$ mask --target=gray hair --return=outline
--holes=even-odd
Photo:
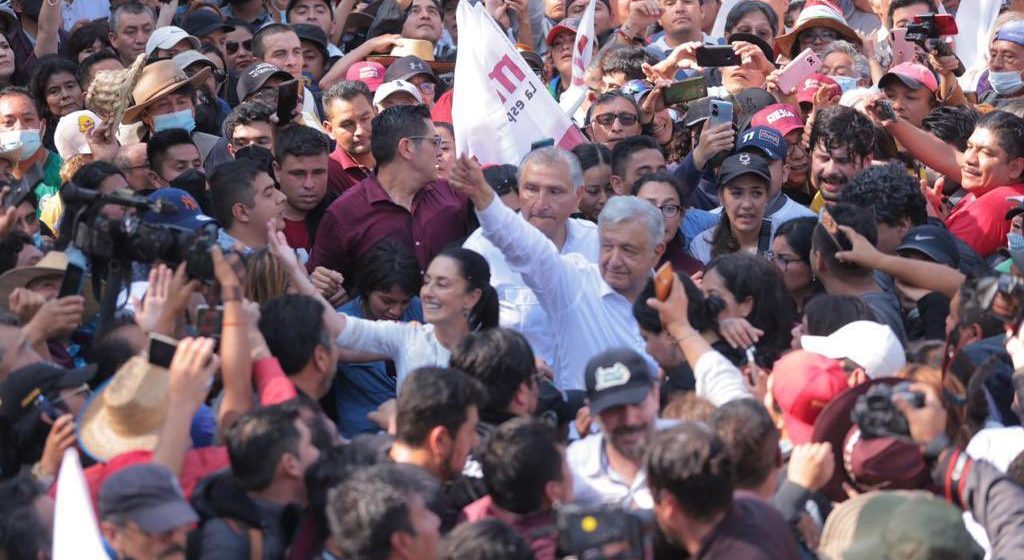
[[[120,14],[126,13],[135,15],[142,14],[148,14],[155,28],[157,21],[156,13],[147,5],[134,0],[118,5],[111,9],[109,20],[110,31],[117,35],[119,31]]]
[[[579,161],[574,154],[556,146],[534,149],[523,157],[517,171],[517,182],[521,183],[524,171],[528,165],[546,166],[556,164],[567,165],[571,184],[576,192],[584,185],[583,172]]]
[[[853,69],[860,79],[865,79],[869,81],[872,79],[870,67],[867,57],[860,53],[854,45],[847,41],[841,40],[836,40],[828,46],[822,56],[822,60],[830,54],[837,52],[845,54],[851,58],[853,65]]]
[[[600,213],[598,219],[599,228],[603,228],[607,224],[617,224],[628,221],[643,220],[647,230],[649,245],[652,248],[656,247],[664,237],[665,226],[663,216],[660,210],[648,201],[634,196],[613,196],[607,202]]]

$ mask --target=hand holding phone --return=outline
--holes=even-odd
[[[151,333],[148,354],[148,359],[149,363],[165,368],[169,368],[177,350],[178,340],[156,333]]]
[[[812,49],[808,48],[803,51],[780,71],[777,78],[777,83],[783,95],[788,95],[794,93],[797,87],[812,74],[820,70],[822,63],[821,59]]]
[[[895,121],[898,117],[892,104],[890,101],[883,99],[878,99],[875,104],[875,112],[882,121]]]
[[[839,237],[840,231],[837,223],[827,209],[822,209],[819,220],[822,226],[839,251],[848,251],[852,249],[852,244],[850,244],[848,240],[845,244],[840,242]]]
[[[278,87],[277,111],[278,125],[283,126],[293,120],[293,112],[297,108],[301,98],[301,85],[298,81],[293,79],[283,83]]]
[[[673,281],[674,272],[670,262],[665,262],[657,271],[654,278],[654,285],[656,297],[660,301],[666,301],[671,292]]]
[[[666,106],[681,104],[698,99],[704,98],[708,96],[706,83],[703,76],[698,76],[676,82],[664,90],[663,99]]]
[[[702,46],[696,49],[696,59],[697,65],[703,68],[715,67],[738,66],[742,64],[740,56],[734,52],[732,45],[724,46]]]
[[[710,103],[708,123],[707,126],[712,127],[726,123],[733,124],[733,107],[731,103],[723,100],[713,99]]]

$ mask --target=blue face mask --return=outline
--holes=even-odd
[[[40,233],[36,231],[36,233],[32,235],[32,242],[35,247],[39,249],[43,249],[43,239]]]
[[[194,131],[196,126],[192,109],[185,109],[185,110],[163,115],[159,115],[153,116],[153,120],[154,132],[178,128],[183,129],[190,134]]]
[[[988,78],[989,84],[996,93],[1000,95],[1012,95],[1020,91],[1024,84],[1022,80],[1021,73],[1016,71],[1007,71],[1003,72],[990,72]]]
[[[841,92],[845,93],[858,87],[858,79],[852,77],[833,75],[835,76],[830,76],[839,86],[841,88]]]
[[[1007,246],[1011,257],[1014,263],[1019,269],[1024,270],[1024,235],[1016,233],[1009,233],[1007,236]]]
[[[0,133],[0,144],[6,148],[20,145],[19,156],[19,160],[23,161],[32,157],[41,148],[41,137],[38,130],[16,130]]]

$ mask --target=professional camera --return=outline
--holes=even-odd
[[[902,382],[895,385],[878,384],[871,387],[863,394],[859,396],[851,413],[852,420],[856,423],[863,439],[870,439],[886,437],[895,437],[910,438],[910,431],[906,416],[894,406],[893,399],[898,398],[909,402],[916,408],[922,408],[925,403],[924,393],[910,390],[910,382]]]
[[[652,536],[654,525],[653,513],[645,510],[631,512],[619,507],[607,505],[589,507],[573,504],[560,506],[558,510],[559,549],[563,555],[571,555],[580,560],[643,560],[649,557],[652,549]]]

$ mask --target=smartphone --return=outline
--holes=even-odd
[[[954,16],[949,14],[925,14],[914,16],[913,23],[917,24],[926,22],[931,19],[939,36],[947,36],[958,35],[958,27]]]
[[[52,421],[56,421],[63,413],[59,408],[43,395],[39,394],[35,401],[35,405],[42,411],[44,415]]]
[[[876,102],[876,112],[883,121],[894,121],[897,119],[897,115],[890,101],[882,99]]]
[[[153,332],[150,336],[148,355],[149,363],[165,368],[169,368],[177,348],[178,341],[172,338]]]
[[[696,53],[696,59],[697,65],[703,68],[712,67],[739,66],[742,62],[740,56],[736,54],[731,46],[702,46],[697,48]]]
[[[821,59],[812,49],[808,48],[802,52],[782,69],[778,77],[778,84],[784,95],[793,92],[807,77],[821,69],[822,63]]]
[[[63,297],[81,295],[84,287],[85,275],[85,270],[83,266],[69,261],[63,276],[62,282],[58,294],[58,299]]]
[[[277,112],[278,124],[283,125],[293,120],[293,112],[300,102],[301,93],[302,89],[299,81],[293,79],[278,86]]]
[[[907,28],[898,28],[891,31],[891,37],[893,52],[893,65],[915,60],[916,52],[915,44],[906,39],[907,32]]]
[[[731,103],[723,100],[714,99],[710,101],[708,125],[712,127],[727,123],[732,124],[733,120],[733,107]]]
[[[221,329],[224,311],[222,306],[218,306],[211,308],[207,305],[201,305],[197,307],[197,328],[199,336],[208,337],[219,337],[221,334]]]
[[[822,209],[819,217],[821,225],[837,248],[841,251],[847,251],[853,248],[848,242],[845,244],[840,242],[838,237],[840,233],[837,222],[836,222],[827,209]]]
[[[10,184],[0,184],[0,189],[5,186],[9,187],[9,192],[3,197],[2,204],[3,208],[9,208],[17,203],[20,203],[30,191],[29,185],[24,181],[20,180]]]
[[[664,91],[663,96],[664,103],[668,106],[686,103],[690,101],[707,97],[707,86],[703,76],[698,76],[675,82]]]
[[[665,301],[669,296],[672,288],[674,272],[671,262],[665,262],[657,271],[654,278],[654,284],[656,297],[660,301]]]
[[[554,138],[542,138],[542,139],[532,142],[530,147],[530,151],[536,150],[542,148],[555,146]]]

